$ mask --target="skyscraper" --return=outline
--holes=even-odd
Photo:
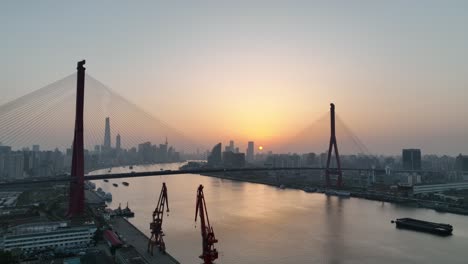
[[[252,162],[254,158],[254,143],[253,141],[249,141],[248,143],[248,147],[246,153],[246,159],[248,162]]]
[[[421,170],[421,150],[419,149],[403,149],[402,153],[403,169],[408,170]]]
[[[219,143],[218,144],[214,146],[212,150],[210,155],[208,157],[208,165],[214,167],[221,165],[222,161],[222,155],[221,151],[222,145],[223,144]]]
[[[111,148],[111,141],[110,124],[110,118],[108,117],[106,117],[105,122],[105,127],[104,144],[104,149],[105,151],[109,151]]]
[[[459,171],[467,171],[468,173],[468,156],[467,156],[460,154],[456,157],[455,165],[455,169]]]
[[[121,148],[121,139],[120,134],[117,134],[116,139],[116,149],[118,152]]]
[[[166,139],[165,144],[160,144],[158,149],[157,156],[157,160],[160,162],[167,162],[168,154],[168,141],[166,136]]]

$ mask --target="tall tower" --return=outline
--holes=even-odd
[[[248,162],[252,162],[254,159],[254,143],[253,141],[249,141],[248,143],[248,147],[246,153],[246,158]]]
[[[105,122],[105,127],[104,144],[104,148],[107,152],[108,151],[111,149],[111,141],[110,124],[110,118],[108,117],[106,117]]]
[[[120,151],[121,147],[121,138],[120,134],[117,134],[116,139],[116,150],[119,151]]]
[[[73,217],[82,215],[84,211],[84,150],[83,127],[84,98],[85,76],[85,67],[84,69],[85,60],[78,62],[77,69],[77,83],[76,108],[75,129],[74,133],[72,161],[71,176],[72,180],[70,183],[69,206],[67,216],[69,217]]]
[[[328,188],[331,184],[330,183],[330,175],[336,175],[338,176],[336,185],[338,188],[342,187],[342,173],[339,154],[338,150],[336,137],[335,130],[335,106],[332,102],[330,105],[330,112],[331,130],[331,134],[328,153],[327,164],[325,173],[326,179],[326,184]],[[331,160],[332,150],[334,150],[337,164],[337,168],[335,169],[330,167]]]

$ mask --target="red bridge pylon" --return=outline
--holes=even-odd
[[[72,217],[81,216],[84,211],[84,156],[83,123],[84,99],[85,77],[85,67],[84,69],[85,60],[78,62],[77,69],[77,83],[76,106],[76,110],[75,127],[73,145],[72,165],[71,172],[72,181],[70,182],[69,205],[67,216]]]
[[[330,188],[331,184],[330,175],[337,175],[338,179],[337,177],[336,187],[341,188],[343,184],[342,179],[342,173],[340,159],[339,154],[336,137],[335,130],[335,106],[332,102],[330,105],[330,112],[331,130],[331,134],[328,153],[326,171],[325,170],[326,182],[326,186]],[[337,164],[337,168],[330,168],[331,158],[332,152],[334,149]]]

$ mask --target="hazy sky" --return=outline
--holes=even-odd
[[[253,140],[272,149],[283,140],[299,132],[327,111],[331,101],[336,103],[338,113],[373,153],[399,153],[403,147],[419,147],[426,153],[468,154],[468,107],[465,103],[468,96],[468,1],[185,1],[10,1],[0,3],[0,56],[2,60],[0,67],[1,104],[64,77],[75,71],[76,61],[86,58],[88,73],[141,107],[201,142],[212,144],[232,138],[243,143]]]

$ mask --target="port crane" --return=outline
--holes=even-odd
[[[214,233],[213,228],[210,224],[205,200],[203,190],[203,185],[200,185],[197,191],[196,207],[195,218],[195,223],[197,220],[197,214],[199,214],[200,221],[201,225],[202,245],[203,249],[202,255],[198,256],[204,261],[204,264],[212,264],[214,260],[218,259],[218,253],[213,244],[219,242],[215,237]]]
[[[151,232],[151,236],[148,243],[148,251],[152,256],[154,247],[158,247],[161,252],[165,253],[165,243],[163,239],[164,235],[165,235],[162,230],[162,226],[165,206],[167,206],[167,212],[169,212],[168,198],[166,185],[167,184],[163,183],[158,202],[156,207],[152,215],[153,219],[150,225]]]

